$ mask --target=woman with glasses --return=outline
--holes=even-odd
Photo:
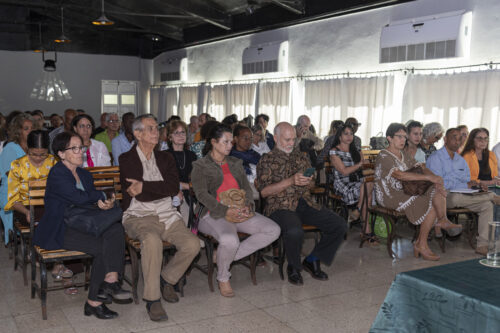
[[[436,122],[432,122],[425,125],[422,130],[422,139],[420,143],[420,148],[424,151],[426,160],[431,154],[437,150],[434,144],[439,141],[442,137],[444,133],[444,129],[440,124]]]
[[[88,114],[82,114],[75,117],[72,122],[72,130],[82,138],[83,144],[87,149],[86,149],[82,167],[96,167],[111,166],[111,157],[108,150],[103,142],[91,138],[91,136],[95,126],[94,120]]]
[[[366,182],[362,172],[363,158],[362,154],[357,148],[354,141],[354,132],[352,127],[348,125],[343,125],[337,129],[330,152],[330,162],[333,167],[333,189],[336,194],[342,196],[342,200],[349,208],[349,222],[357,220],[360,216],[365,223],[365,229],[361,235],[372,245],[378,244],[378,240],[371,230],[370,223],[367,224],[368,206],[371,206],[371,195],[373,187],[373,182]],[[368,195],[367,199],[364,195]]]
[[[451,223],[446,217],[446,192],[442,178],[434,174],[422,164],[417,162],[403,150],[407,139],[407,129],[403,124],[391,123],[385,133],[390,146],[380,151],[375,163],[374,193],[377,203],[381,206],[401,212],[404,212],[407,218],[412,224],[420,225],[420,231],[417,239],[414,244],[414,257],[422,256],[424,260],[439,261],[440,257],[432,252],[427,243],[427,238],[430,230],[434,224],[442,229],[447,230],[450,235],[455,236],[461,232],[461,226]],[[433,184],[421,195],[408,195],[403,190],[402,181],[428,181]],[[422,174],[407,171],[418,164],[422,167]]]
[[[189,194],[191,172],[193,167],[193,162],[197,159],[196,154],[187,149],[187,126],[182,120],[172,120],[167,126],[167,137],[169,149],[166,151],[174,157],[179,175],[180,185],[180,190],[178,195],[177,195],[182,202],[181,207],[181,214],[186,224],[187,224],[189,215],[189,208],[188,204],[190,199]]]
[[[489,150],[489,131],[485,128],[476,128],[471,131],[467,141],[461,154],[468,164],[470,172],[470,180],[485,186],[496,185],[500,185],[500,179],[498,179],[498,164],[496,155]]]
[[[34,233],[33,240],[34,244],[48,250],[65,249],[85,252],[93,256],[93,261],[88,298],[84,308],[84,314],[88,316],[93,315],[100,319],[112,319],[119,315],[107,307],[102,301],[110,301],[123,304],[131,302],[130,293],[121,289],[119,282],[119,275],[123,273],[125,243],[124,238],[124,230],[121,223],[114,223],[98,237],[67,227],[64,221],[64,214],[67,207],[71,205],[96,205],[103,210],[111,209],[114,205],[114,196],[107,198],[104,192],[95,189],[92,176],[89,172],[81,167],[86,149],[79,135],[71,132],[63,132],[56,136],[52,144],[52,150],[61,160],[52,167],[48,176],[45,194],[45,209],[44,214]],[[100,287],[104,295],[98,296]]]
[[[12,118],[7,127],[8,129],[8,142],[4,147],[2,152],[0,155],[0,174],[1,178],[0,193],[0,206],[4,208],[8,201],[8,173],[11,167],[11,162],[24,156],[28,151],[27,139],[29,134],[33,129],[33,121],[31,116],[25,113],[21,113]],[[9,231],[13,229],[13,215],[12,211],[7,211],[3,209],[0,209],[0,217],[4,226],[5,245],[9,242]]]

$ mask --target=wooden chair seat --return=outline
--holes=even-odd
[[[29,225],[22,223],[18,221],[15,221],[14,224],[14,228],[20,232],[23,233],[28,233],[30,232],[30,228]]]
[[[89,259],[93,257],[83,252],[70,250],[61,249],[53,250],[46,250],[37,246],[34,246],[36,252],[39,257],[43,260],[47,262],[52,262],[61,261],[61,259],[67,260],[82,259]]]

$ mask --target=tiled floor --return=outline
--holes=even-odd
[[[84,290],[77,295],[67,296],[61,291],[50,292],[48,298],[48,320],[42,320],[39,298],[31,299],[29,287],[24,287],[21,273],[13,271],[13,262],[8,259],[8,251],[2,247],[0,253],[0,332],[107,332],[329,332],[367,332],[373,321],[392,281],[399,272],[470,259],[478,257],[463,239],[453,242],[447,242],[447,251],[438,262],[429,262],[413,258],[409,232],[403,228],[404,237],[394,244],[400,259],[392,260],[388,257],[385,246],[358,248],[359,231],[355,229],[350,231],[348,240],[342,245],[332,266],[324,268],[331,278],[325,282],[313,280],[307,273],[303,274],[305,284],[301,287],[294,286],[285,281],[281,281],[276,266],[269,263],[264,267],[259,267],[257,274],[258,286],[252,286],[247,268],[239,266],[233,267],[231,283],[237,296],[230,300],[208,290],[206,276],[195,270],[189,277],[184,296],[177,305],[163,302],[169,317],[169,321],[156,323],[149,320],[144,304],[110,305],[121,315],[117,319],[105,321],[83,316]],[[303,251],[309,251],[314,241],[307,239]],[[430,243],[436,253],[440,253],[435,242]]]

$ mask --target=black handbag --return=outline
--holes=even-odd
[[[64,221],[67,227],[85,233],[98,237],[111,226],[115,223],[121,222],[123,212],[116,202],[111,209],[105,210],[101,209],[96,205],[71,205],[66,208],[64,215]]]
[[[383,132],[379,132],[376,136],[370,138],[370,145],[373,150],[379,150],[387,148],[389,144],[387,138],[383,136]]]

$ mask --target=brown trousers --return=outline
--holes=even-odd
[[[125,220],[123,224],[126,232],[130,237],[141,241],[141,263],[144,281],[144,287],[143,300],[154,301],[161,298],[160,279],[160,274],[164,280],[173,285],[177,283],[190,265],[195,256],[199,253],[200,247],[200,243],[198,239],[190,230],[185,227],[184,222],[180,219],[172,223],[166,230],[164,223],[160,222],[158,216],[148,216],[144,217],[130,217]],[[163,254],[163,241],[167,241],[175,245],[177,251],[174,256],[162,270]]]

